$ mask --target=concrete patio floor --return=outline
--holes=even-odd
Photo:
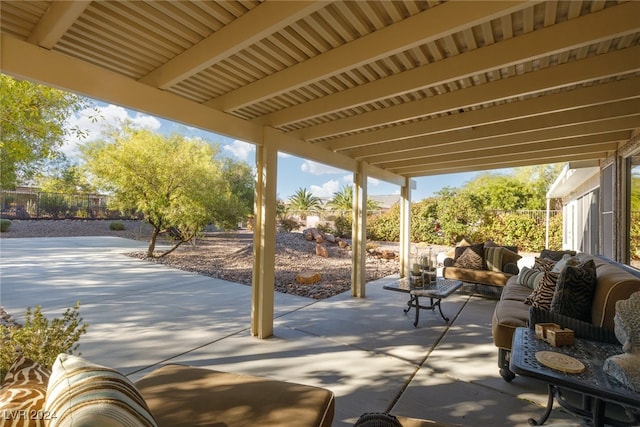
[[[365,299],[352,298],[348,292],[323,301],[277,293],[275,300],[275,332],[272,338],[260,340],[250,335],[251,287],[174,269],[129,257],[125,253],[145,249],[147,243],[111,237],[0,239],[0,304],[19,321],[26,307],[41,305],[45,314],[56,317],[79,300],[81,315],[90,329],[81,340],[80,351],[86,359],[118,369],[134,381],[161,364],[180,363],[324,387],[336,394],[335,426],[352,426],[361,413],[387,411],[401,415],[469,426],[528,426],[527,418],[540,416],[546,403],[546,385],[520,376],[510,383],[503,381],[496,366],[497,350],[492,343],[490,323],[495,301],[472,295],[454,294],[443,302],[443,311],[452,320],[447,325],[437,312],[421,312],[418,328],[413,327],[413,312],[405,316],[406,295],[383,290],[382,286],[396,278],[390,277],[367,284]],[[555,409],[548,423],[580,424],[579,420],[561,410]]]

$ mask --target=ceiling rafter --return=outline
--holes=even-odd
[[[580,88],[569,91],[558,92],[548,96],[531,98],[517,103],[506,103],[486,108],[479,108],[460,114],[451,114],[425,120],[417,121],[397,126],[366,132],[331,140],[330,145],[333,150],[351,150],[348,154],[359,157],[365,152],[374,155],[387,150],[378,149],[377,145],[382,142],[394,140],[401,140],[453,130],[546,114],[594,105],[640,97],[640,76],[622,80]],[[363,147],[360,151],[357,147]]]
[[[441,155],[450,156],[452,150],[456,151],[456,158],[466,152],[498,148],[502,147],[535,143],[552,139],[561,139],[620,131],[629,131],[638,125],[639,113],[631,116],[611,118],[589,123],[569,124],[565,126],[537,129],[516,134],[507,134],[489,135],[481,139],[475,139],[471,134],[467,139],[452,141],[444,139],[434,139],[430,145],[412,151],[412,162],[416,162],[419,158],[432,156],[441,151]],[[370,161],[369,163],[391,170],[403,163],[401,158],[394,163],[395,158],[390,155],[385,158]],[[401,157],[403,153],[397,153],[397,157]],[[630,132],[626,134],[630,138]]]
[[[629,48],[537,71],[468,88],[463,91],[455,91],[404,104],[338,121],[334,121],[295,132],[300,139],[312,141],[316,139],[353,131],[366,129],[449,111],[453,109],[465,108],[475,105],[523,96],[529,94],[583,83],[604,78],[614,74],[625,74],[640,70],[640,46]]]
[[[468,52],[363,85],[282,110],[256,120],[256,122],[276,127],[324,114],[328,111],[336,111],[409,92],[418,89],[462,79],[484,70],[488,71],[536,59],[543,55],[592,44],[594,39],[611,39],[637,30],[637,16],[640,12],[640,2],[629,2],[622,8],[609,8],[598,14],[590,15],[516,38],[505,40],[500,43]],[[581,30],[585,25],[593,29],[591,34]],[[452,69],[458,74],[452,74]]]
[[[91,2],[89,1],[74,1],[72,2],[53,2],[45,14],[28,37],[27,41],[40,46],[44,48],[51,49],[69,29],[77,19],[87,8]]]
[[[110,0],[78,2],[0,0],[1,66],[3,72],[162,117],[349,170],[356,170],[362,163],[377,178],[404,185],[409,177],[585,159],[601,159],[640,130],[640,2],[619,0],[446,2],[437,0],[279,2],[270,0],[227,0],[223,2]]]
[[[185,79],[226,58],[275,32],[280,29],[298,20],[305,15],[326,5],[326,1],[285,2],[266,1],[213,34],[145,76],[140,81],[151,86],[165,89],[180,81]]]
[[[579,136],[563,139],[561,144],[558,140],[541,140],[534,143],[504,148],[499,147],[490,149],[461,153],[453,158],[447,154],[435,156],[424,159],[420,167],[428,165],[435,165],[439,166],[470,161],[495,160],[503,159],[512,156],[524,156],[532,158],[543,157],[559,153],[578,152],[582,154],[595,153],[606,151],[614,151],[618,142],[628,137],[628,133],[617,132],[613,134]],[[395,167],[391,164],[384,166],[397,173],[403,173],[414,170],[418,165],[403,166]]]
[[[451,2],[443,4],[367,35],[272,75],[207,102],[208,106],[225,111],[231,111],[244,106],[321,79],[397,53],[474,25],[488,17],[498,16],[532,6],[532,2],[522,1],[505,1],[501,2]]]

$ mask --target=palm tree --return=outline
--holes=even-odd
[[[338,192],[333,193],[333,197],[328,203],[329,206],[336,210],[341,211],[350,211],[353,206],[353,187],[344,185]]]
[[[321,208],[321,202],[319,198],[315,196],[304,188],[299,188],[289,199],[289,209],[293,211],[299,212],[301,220],[306,220],[307,214],[311,212],[318,212]]]
[[[353,208],[353,187],[344,185],[338,192],[333,193],[333,199],[327,204],[336,210],[343,212],[346,211],[351,211]],[[379,204],[372,199],[367,199],[367,210],[371,211],[379,209]]]

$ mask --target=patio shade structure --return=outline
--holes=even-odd
[[[262,1],[185,1],[0,1],[1,71],[16,78],[27,79],[253,143],[257,148],[255,257],[252,311],[252,334],[265,338],[272,333],[277,152],[285,152],[354,172],[355,190],[353,296],[364,296],[364,227],[368,176],[400,185],[402,197],[402,265],[407,266],[411,178],[438,174],[606,158],[640,126],[640,2],[606,1]]]

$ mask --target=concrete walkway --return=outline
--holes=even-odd
[[[272,338],[260,340],[250,335],[251,287],[174,269],[126,256],[127,252],[145,250],[146,243],[112,237],[70,237],[62,238],[0,239],[0,304],[19,321],[26,307],[41,305],[46,315],[58,316],[79,299],[81,316],[89,326],[89,332],[81,338],[80,353],[89,360],[116,368],[135,380],[159,365],[170,362],[180,363],[325,387],[333,391],[337,396],[334,426],[351,426],[363,412],[381,411],[469,426],[527,426],[527,418],[541,415],[546,399],[546,386],[534,380],[518,377],[511,383],[504,382],[498,373],[496,348],[492,344],[490,325],[495,301],[475,296],[455,294],[443,302],[443,310],[452,319],[448,326],[438,313],[421,312],[419,327],[413,328],[413,313],[405,316],[406,295],[383,290],[382,286],[395,278],[382,279],[367,285],[367,298],[357,299],[346,293],[321,301],[278,293],[275,299],[275,333]],[[565,421],[580,425],[574,417],[555,409],[550,422]]]

